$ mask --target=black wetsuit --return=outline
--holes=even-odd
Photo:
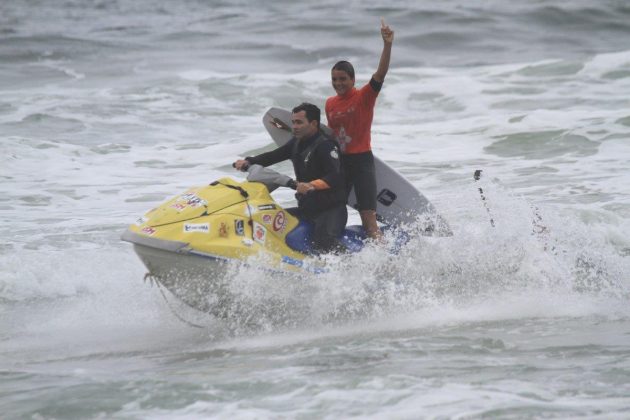
[[[326,183],[331,188],[314,190],[304,195],[297,193],[298,207],[294,209],[287,209],[291,214],[309,221],[314,225],[312,244],[315,250],[321,252],[328,252],[340,247],[338,239],[346,225],[347,220],[346,197],[344,176],[339,157],[339,147],[334,140],[319,132],[314,136],[300,140],[293,138],[286,144],[272,151],[255,156],[245,158],[252,164],[267,166],[290,159],[293,164],[297,181],[305,183],[320,179]]]

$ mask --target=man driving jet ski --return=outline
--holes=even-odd
[[[320,131],[320,109],[311,103],[302,103],[292,110],[293,137],[288,143],[272,151],[255,156],[237,160],[234,165],[237,170],[245,170],[250,164],[258,164],[266,167],[290,159],[293,164],[297,181],[296,187],[298,207],[287,209],[290,214],[313,223],[312,247],[317,252],[328,252],[343,249],[338,239],[345,227],[347,221],[346,196],[344,180],[339,154],[339,148],[337,142]]]

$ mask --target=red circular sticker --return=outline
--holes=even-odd
[[[285,228],[286,222],[286,217],[284,212],[283,211],[279,211],[275,216],[273,222],[273,227],[274,231],[281,231]]]
[[[254,231],[255,238],[259,240],[263,240],[265,236],[265,234],[264,229],[260,226],[256,226],[255,233]]]

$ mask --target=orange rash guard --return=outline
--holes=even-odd
[[[373,117],[375,103],[382,84],[371,78],[370,82],[358,90],[354,88],[345,95],[329,97],[326,102],[325,110],[329,127],[332,129],[340,144],[341,150],[343,154],[354,154],[366,152],[371,150],[371,128]]]

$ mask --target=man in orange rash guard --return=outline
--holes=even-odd
[[[332,85],[338,95],[327,98],[325,108],[328,124],[338,139],[342,153],[342,161],[345,172],[346,190],[348,195],[353,185],[357,196],[358,208],[364,228],[368,236],[373,239],[381,239],[381,233],[376,222],[376,183],[374,159],[371,149],[371,127],[375,103],[389,68],[394,32],[381,20],[381,33],[384,43],[378,67],[368,84],[359,89],[354,88],[355,74],[353,66],[348,61],[339,61],[333,67],[331,73]]]

